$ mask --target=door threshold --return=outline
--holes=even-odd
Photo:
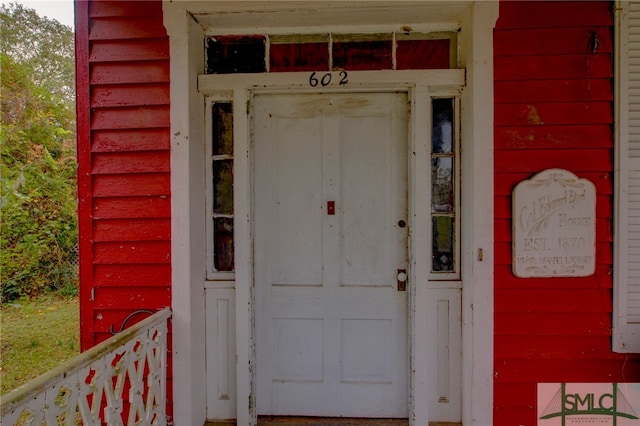
[[[281,416],[260,416],[258,419],[258,426],[348,426],[408,426],[408,419],[368,418],[347,418],[325,417],[303,417]]]
[[[408,419],[381,419],[359,418],[337,418],[305,417],[277,416],[260,416],[258,420],[258,426],[285,426],[289,425],[298,426],[359,426],[363,425],[372,426],[408,426]],[[236,420],[222,420],[220,421],[207,421],[204,426],[236,426]],[[462,426],[462,423],[454,422],[429,422],[429,426]]]

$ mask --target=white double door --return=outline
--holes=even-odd
[[[403,272],[408,268],[407,167],[408,97],[406,93],[259,94],[254,97],[253,108],[255,340],[257,414],[364,417],[408,417],[408,389],[407,292],[402,290]]]

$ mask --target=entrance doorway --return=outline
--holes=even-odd
[[[409,109],[407,92],[377,93],[258,94],[253,99],[254,227],[254,263],[256,374],[256,401],[258,415],[288,415],[346,417],[383,417],[404,418],[408,416],[408,287],[407,165]]]

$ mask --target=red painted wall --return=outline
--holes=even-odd
[[[76,36],[80,242],[80,300],[81,346],[84,350],[111,336],[110,327],[118,331],[128,315],[139,309],[155,310],[170,305],[171,264],[170,251],[169,45],[163,24],[161,2],[135,1],[76,1]],[[133,317],[128,326],[148,316],[144,314]]]
[[[536,425],[536,382],[640,382],[640,358],[611,352],[613,180],[613,25],[612,4],[608,2],[528,2],[502,1],[494,35],[495,79],[495,278],[494,425]],[[511,193],[516,184],[542,170],[555,167],[566,169],[593,182],[597,189],[596,252],[596,274],[590,277],[549,279],[516,278],[511,271]]]

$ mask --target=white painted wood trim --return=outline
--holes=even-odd
[[[204,230],[204,192],[202,178],[197,179],[199,173],[204,173],[202,137],[204,113],[204,101],[197,91],[197,78],[188,70],[202,68],[202,54],[194,44],[202,38],[201,28],[195,24],[182,4],[164,2],[164,24],[171,37],[170,50],[171,63],[170,67],[171,81],[170,90],[171,108],[170,112],[171,128],[171,210],[172,300],[173,322],[172,334],[174,423],[182,425],[200,425],[204,423],[206,412],[206,386],[204,345],[194,344],[205,340],[204,317],[204,290],[202,286],[206,269],[204,255],[205,251]],[[184,189],[193,188],[192,192]]]
[[[434,414],[434,410],[429,411],[430,381],[429,371],[433,369],[434,360],[428,361],[434,354],[429,348],[432,336],[426,329],[436,326],[429,313],[429,308],[435,306],[428,298],[436,294],[429,290],[430,259],[431,253],[426,242],[431,241],[430,201],[431,181],[429,136],[431,131],[429,116],[431,96],[458,96],[464,85],[464,70],[450,70],[433,73],[429,71],[391,72],[374,73],[370,72],[353,72],[359,83],[356,87],[335,88],[330,91],[341,91],[352,92],[365,91],[408,90],[412,104],[410,116],[409,155],[409,219],[411,231],[409,246],[410,266],[410,287],[411,295],[409,313],[410,390],[409,395],[409,417],[411,425],[427,424]],[[297,91],[311,92],[315,91],[294,82],[291,87],[281,86],[282,81],[291,81],[291,76],[274,75],[262,77],[254,92],[260,93],[291,93]],[[222,87],[216,76],[209,76],[213,87]],[[294,76],[299,80],[305,81],[307,73],[303,73],[302,79],[299,74]],[[460,286],[458,281],[452,286],[458,290]],[[245,87],[248,81],[253,84],[250,78],[244,81]],[[321,93],[328,89],[319,89]]]
[[[212,343],[206,350],[207,377],[216,384],[214,389],[207,386],[207,417],[211,417],[209,413],[214,413],[220,418],[235,418],[237,399],[235,370],[236,362],[235,356],[236,352],[235,307],[235,290],[231,288],[212,288],[205,291],[206,305],[206,341]]]
[[[252,197],[251,178],[252,169],[251,162],[250,137],[250,127],[248,105],[250,96],[247,90],[236,90],[234,94],[234,209],[236,219],[234,223],[234,233],[236,273],[236,346],[237,366],[236,370],[237,388],[237,405],[236,416],[238,424],[253,425],[257,423],[257,419],[255,399],[255,375],[253,369],[255,362],[255,355],[253,337],[254,310],[253,305],[253,246],[251,204]]]
[[[431,267],[430,259],[431,251],[427,241],[431,241],[431,222],[430,217],[431,195],[431,174],[430,167],[423,167],[430,164],[431,147],[429,143],[430,138],[419,138],[423,135],[429,135],[431,131],[430,121],[425,113],[424,120],[417,120],[416,115],[420,112],[430,111],[430,100],[427,85],[416,86],[411,95],[412,106],[410,114],[409,168],[408,203],[410,232],[409,236],[409,289],[410,293],[409,306],[410,391],[409,396],[409,420],[411,425],[419,425],[428,424],[429,408],[426,397],[429,393],[428,360],[428,335],[424,331],[425,327],[417,327],[417,324],[428,324],[427,299],[428,293],[426,283],[420,282],[418,277],[428,278]],[[416,395],[422,396],[419,400]]]
[[[494,240],[494,149],[493,108],[494,104],[493,77],[493,31],[498,15],[499,2],[495,1],[477,1],[462,22],[462,29],[459,36],[461,66],[467,68],[467,86],[462,95],[461,103],[463,120],[461,131],[463,180],[462,195],[463,216],[462,221],[462,274],[464,285],[462,298],[463,336],[463,425],[485,426],[493,424],[493,356]],[[472,217],[465,216],[465,212],[471,213]]]
[[[297,90],[306,92],[349,91],[365,90],[370,91],[378,86],[382,88],[386,85],[396,86],[400,84],[411,85],[421,85],[429,87],[436,87],[439,93],[447,94],[447,88],[451,94],[457,94],[465,83],[465,70],[461,69],[451,70],[397,71],[350,71],[347,76],[350,83],[343,85],[338,85],[340,72],[316,72],[318,78],[325,74],[332,74],[334,83],[326,87],[310,87],[310,80],[311,72],[297,72],[244,74],[203,74],[198,76],[198,91],[204,95],[210,95],[224,89],[230,90],[247,89],[260,90],[267,89],[271,94],[280,90],[290,93]]]

